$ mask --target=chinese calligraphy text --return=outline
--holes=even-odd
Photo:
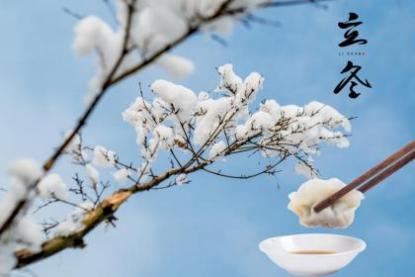
[[[355,65],[352,61],[348,60],[346,66],[342,69],[341,74],[348,74],[348,76],[344,77],[337,85],[334,90],[334,94],[339,94],[345,87],[349,85],[349,97],[353,99],[357,98],[361,93],[355,92],[355,87],[360,84],[368,88],[372,87],[370,83],[367,79],[363,80],[356,74],[363,68],[359,65]],[[355,28],[362,24],[362,21],[358,21],[359,17],[356,13],[350,11],[348,20],[343,22],[338,22],[338,28],[346,30],[344,34],[344,40],[337,45],[342,48],[347,47],[354,45],[362,45],[367,44],[368,40],[359,37],[359,31]],[[364,55],[364,52],[356,52],[358,56]],[[343,56],[342,52],[339,56]]]

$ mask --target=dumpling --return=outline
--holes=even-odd
[[[336,178],[332,178],[326,180],[315,178],[302,184],[296,192],[292,192],[289,196],[290,201],[287,208],[299,216],[300,223],[304,226],[311,227],[346,228],[351,225],[354,219],[355,212],[364,197],[360,191],[354,190],[348,193],[338,200],[332,205],[317,213],[313,209],[318,203],[342,188],[346,185],[343,182]]]

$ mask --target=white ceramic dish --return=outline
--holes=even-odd
[[[319,276],[328,275],[336,272],[348,264],[361,252],[366,248],[366,244],[363,240],[347,236],[331,234],[298,234],[285,236],[273,237],[262,241],[259,245],[260,250],[266,254],[270,260],[293,275],[306,276]],[[322,251],[335,252],[330,254],[299,254],[291,253],[298,251]]]

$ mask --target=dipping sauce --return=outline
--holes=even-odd
[[[333,254],[337,253],[335,251],[325,250],[300,250],[296,251],[292,251],[288,253],[292,254],[296,254],[313,255],[320,255],[329,254]]]

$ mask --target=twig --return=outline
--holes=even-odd
[[[250,179],[258,176],[264,174],[269,174],[273,175],[278,171],[274,171],[272,170],[287,158],[285,157],[283,157],[277,162],[271,165],[268,165],[265,169],[253,174],[247,175],[231,175],[222,173],[218,171],[213,171],[206,168],[203,168],[202,170],[215,175],[222,177],[237,179]]]
[[[78,20],[80,20],[84,18],[84,16],[76,12],[75,12],[67,7],[62,7],[63,12],[70,16]]]

